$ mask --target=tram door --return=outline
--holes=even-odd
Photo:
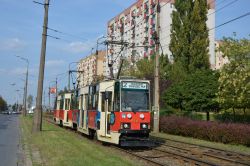
[[[105,134],[108,136],[110,136],[110,126],[111,126],[110,122],[110,118],[112,107],[112,92],[110,91],[106,91],[105,94],[105,100],[106,98],[105,103],[105,125],[106,123],[105,128]]]

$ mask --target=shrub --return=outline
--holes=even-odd
[[[165,116],[160,119],[160,127],[161,131],[166,133],[185,136],[190,137],[207,140],[210,141],[226,143],[235,144],[240,144],[248,146],[250,146],[250,126],[246,124],[228,123],[223,123],[207,121],[195,121],[185,117],[179,117],[172,115],[174,116]]]

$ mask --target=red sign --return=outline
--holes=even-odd
[[[55,94],[57,90],[55,89],[57,88],[51,87],[50,89],[50,93],[53,94]]]

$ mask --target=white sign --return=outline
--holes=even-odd
[[[148,84],[143,82],[122,82],[122,88],[125,89],[139,89],[144,90],[148,89]]]

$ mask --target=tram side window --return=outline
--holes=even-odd
[[[78,103],[77,98],[72,97],[71,104],[71,109],[78,109]]]

